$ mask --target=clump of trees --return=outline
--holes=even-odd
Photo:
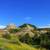
[[[48,32],[42,35],[41,36],[41,44],[40,42],[41,46],[42,47],[43,47],[47,49],[50,49],[50,32]]]
[[[8,31],[11,33],[15,33],[21,30],[19,29],[9,29]]]

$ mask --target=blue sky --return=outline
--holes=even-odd
[[[6,25],[10,23],[15,23],[16,25],[20,25],[24,23],[28,23],[33,24],[37,26],[41,26],[50,24],[50,0],[0,0],[0,25]]]

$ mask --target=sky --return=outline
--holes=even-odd
[[[24,23],[28,23],[38,26],[50,25],[50,0],[0,0],[0,25],[6,25],[10,23],[13,23],[17,25],[18,26]]]

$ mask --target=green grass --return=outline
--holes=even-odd
[[[11,43],[10,44],[9,40],[2,38],[0,38],[0,48],[2,48],[4,50],[39,50],[39,48],[37,49],[38,48],[34,48],[26,44],[20,43],[20,45]]]
[[[21,43],[18,38],[19,37],[15,37],[17,36],[13,34],[10,34],[11,38],[10,39],[2,38],[4,37],[0,38],[0,49],[7,50],[40,50],[40,48],[36,48],[31,46],[24,43]],[[42,50],[45,50],[43,47]]]

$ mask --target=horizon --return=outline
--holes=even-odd
[[[24,23],[28,23],[38,26],[46,26],[50,24],[50,0],[0,0],[0,25],[6,25],[10,23],[14,23],[18,26],[23,24]]]
[[[38,26],[35,25],[37,28],[50,28],[50,25]],[[3,29],[7,27],[7,25],[0,25],[0,29]],[[13,25],[15,25],[16,27],[18,27],[22,25],[19,25],[18,26],[16,24],[13,24]],[[10,25],[9,23],[8,25]],[[25,24],[25,23],[24,23]],[[12,25],[12,24],[11,24]],[[22,24],[23,25],[23,24]]]

